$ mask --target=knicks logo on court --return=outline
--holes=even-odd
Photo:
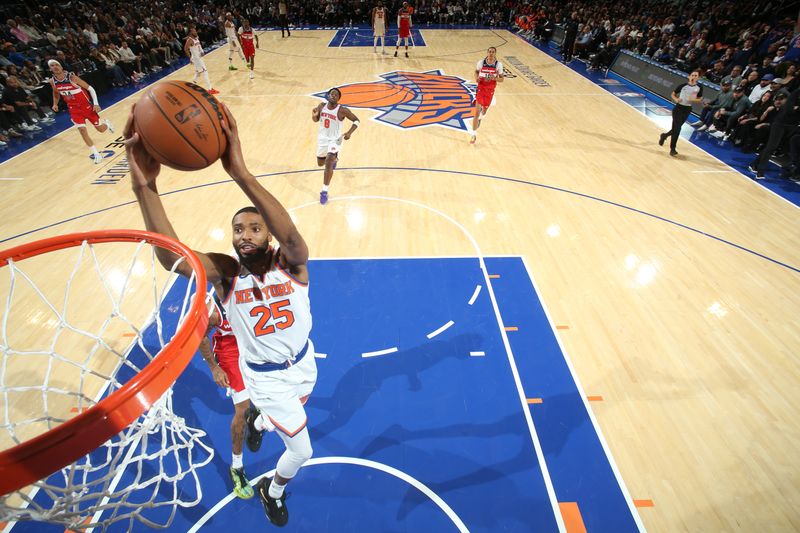
[[[357,83],[339,86],[342,95],[339,102],[347,107],[375,109],[382,112],[374,119],[389,125],[405,129],[427,126],[440,126],[467,131],[466,122],[472,120],[474,109],[472,105],[476,84],[471,84],[459,77],[445,75],[438,69],[425,72],[397,71],[379,75],[385,81]],[[326,99],[326,92],[313,94],[317,98]]]

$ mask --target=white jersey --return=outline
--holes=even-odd
[[[190,51],[191,59],[193,62],[201,59],[203,52],[202,46],[199,38],[195,38],[189,37],[190,41]]]
[[[226,37],[231,41],[237,41],[237,37],[234,22],[226,21],[224,25],[225,29]]]
[[[282,363],[294,359],[307,343],[312,324],[308,285],[295,280],[289,272],[283,269],[278,262],[274,269],[266,273],[262,279],[248,271],[246,267],[240,265],[238,275],[233,278],[231,287],[223,304],[230,324],[236,338],[240,355],[246,363]]]
[[[320,112],[320,118],[319,122],[320,126],[318,135],[319,139],[332,140],[337,140],[343,135],[341,134],[343,121],[339,119],[340,104],[333,109],[329,109],[327,102],[322,108]]]

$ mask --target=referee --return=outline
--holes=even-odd
[[[696,83],[700,75],[698,71],[692,71],[688,76],[688,82],[680,84],[674,89],[671,96],[675,104],[672,111],[672,128],[670,132],[662,133],[659,139],[659,145],[663,146],[667,138],[671,135],[670,150],[670,156],[677,156],[676,145],[682,126],[692,111],[692,103],[702,103],[702,87]]]

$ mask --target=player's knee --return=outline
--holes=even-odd
[[[289,452],[291,455],[293,460],[296,464],[301,465],[310,459],[313,454],[313,448],[308,439],[304,439],[298,442],[296,446],[292,446]]]

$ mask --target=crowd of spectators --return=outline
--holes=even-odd
[[[729,88],[708,104],[698,128],[748,149],[757,149],[763,142],[764,132],[781,103],[775,99],[800,87],[797,69],[800,58],[800,38],[795,36],[795,17],[784,17],[767,2],[633,0],[629,2],[574,0],[414,0],[414,25],[473,25],[517,28],[526,38],[548,40],[559,27],[567,33],[562,51],[565,61],[577,57],[586,61],[590,68],[605,69],[622,48],[684,71],[698,70],[707,81]],[[149,74],[183,61],[183,44],[191,26],[195,26],[205,46],[223,38],[224,13],[232,11],[238,21],[246,17],[255,25],[278,25],[278,0],[180,0],[132,1],[75,0],[64,2],[26,0],[0,6],[0,17],[7,21],[0,26],[0,143],[8,142],[8,137],[31,135],[52,122],[48,59],[56,59],[67,69],[100,84],[99,90],[138,83]],[[373,0],[288,0],[289,22],[296,27],[309,24],[344,25],[369,23]],[[403,0],[388,0],[383,3],[394,14]]]
[[[191,25],[196,27],[202,41],[207,45],[223,37],[222,22],[226,8],[212,4],[171,1],[146,2],[141,0],[130,2],[105,2],[98,0],[86,0],[61,3],[4,4],[0,9],[5,23],[0,25],[0,141],[4,145],[12,138],[34,135],[53,122],[52,97],[47,60],[58,60],[66,70],[77,74],[90,82],[100,94],[111,88],[139,83],[148,75],[174,65],[184,59],[183,45]]]
[[[704,104],[700,120],[694,125],[697,129],[749,152],[761,150],[767,142],[771,126],[776,118],[790,125],[779,149],[788,153],[790,146],[800,146],[800,132],[796,127],[800,119],[800,112],[794,108],[782,110],[790,93],[800,88],[800,35],[797,31],[797,12],[782,13],[769,2],[690,1],[678,2],[636,1],[630,2],[597,2],[581,1],[523,4],[514,14],[514,24],[522,35],[530,39],[550,40],[556,27],[564,31],[562,55],[566,63],[575,58],[585,60],[588,69],[607,69],[620,50],[628,50],[684,72],[698,71],[704,80],[720,87],[720,95]],[[800,154],[792,153],[792,162],[786,173],[796,178]]]

